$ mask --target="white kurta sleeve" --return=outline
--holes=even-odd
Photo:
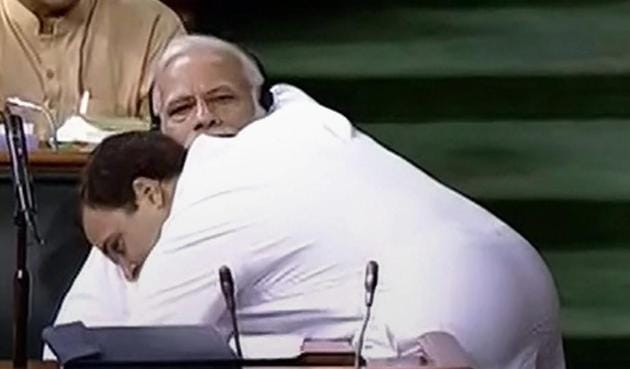
[[[131,304],[131,313],[129,321],[130,325],[183,325],[214,324],[225,309],[218,280],[218,269],[221,265],[216,263],[200,245],[180,249],[175,252],[153,252],[141,272],[138,282],[138,299]]]
[[[92,248],[91,252],[65,297],[55,320],[54,325],[80,321],[88,327],[99,326],[124,325],[127,320],[127,285],[122,275],[116,266],[97,248]],[[44,351],[44,359],[54,359],[53,355],[47,347]]]
[[[114,263],[109,260],[98,248],[93,248],[69,291],[65,297],[55,321],[55,325],[77,321],[81,321],[87,326],[121,325],[126,321],[127,317],[126,301],[127,285],[121,273]]]
[[[246,207],[232,201],[236,196],[222,194],[203,200],[174,214],[164,226],[160,240],[144,263],[137,282],[136,297],[130,304],[131,313],[129,323],[133,325],[180,325],[215,324],[221,317],[225,310],[225,303],[220,289],[218,269],[225,264],[231,268],[237,291],[245,286],[250,268],[241,268],[242,264],[247,258],[249,246],[261,241],[252,232],[260,227],[246,225]]]

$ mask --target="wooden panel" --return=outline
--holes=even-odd
[[[57,152],[44,150],[29,153],[29,162],[31,170],[36,173],[78,173],[83,167],[87,161],[88,153],[75,151],[63,151]],[[8,153],[2,152],[0,155],[0,173],[6,173],[10,168],[10,159]]]

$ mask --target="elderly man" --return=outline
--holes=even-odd
[[[152,78],[150,71],[155,60],[173,37],[184,32],[181,22],[173,12],[157,0],[0,0],[0,102],[12,96],[40,105],[49,110],[58,124],[77,112],[82,97],[88,101],[86,115],[93,119],[122,117],[144,118],[148,116],[148,93]],[[33,114],[28,120],[36,122],[40,138],[49,134],[47,126],[39,115]]]
[[[551,275],[533,248],[513,230],[479,206],[441,184],[355,129],[343,116],[320,105],[295,88],[280,85],[274,112],[252,123],[232,121],[231,138],[201,135],[193,140],[188,153],[169,139],[154,133],[131,133],[112,137],[101,144],[90,159],[81,185],[83,225],[94,248],[61,307],[56,323],[80,320],[89,325],[213,324],[229,330],[217,276],[220,265],[229,265],[235,274],[241,331],[245,334],[298,334],[306,338],[339,339],[355,337],[363,314],[362,286],[365,262],[373,258],[381,265],[381,277],[367,337],[367,357],[416,355],[423,350],[418,338],[426,332],[441,331],[455,336],[475,368],[564,368],[558,317],[558,302]],[[187,121],[188,131],[174,136],[186,143],[200,123],[225,124],[209,119],[221,100],[212,100],[214,88],[186,75],[202,71],[185,58],[174,59],[171,68],[180,68],[181,84],[161,85],[156,103],[166,124],[171,117],[200,117]],[[235,105],[255,118],[255,84],[241,84],[241,102]],[[240,81],[247,81],[244,59],[233,57],[232,62],[241,72]],[[170,89],[185,104],[169,104]]]
[[[266,115],[271,108],[272,99],[271,92],[265,88],[264,73],[253,57],[235,45],[216,38],[203,36],[183,36],[172,41],[156,64],[153,110],[163,132],[186,146],[199,132],[215,136],[233,136],[249,123]]]

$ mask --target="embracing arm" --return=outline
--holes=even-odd
[[[79,321],[83,322],[87,327],[100,326],[116,326],[125,325],[127,321],[127,310],[126,306],[127,294],[127,285],[122,275],[116,266],[97,249],[93,247],[86,261],[63,301],[54,323],[56,325]],[[44,359],[55,359],[49,349],[45,348],[44,353]]]

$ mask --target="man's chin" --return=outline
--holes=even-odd
[[[238,131],[220,131],[209,129],[205,130],[197,130],[188,135],[184,141],[183,145],[187,150],[191,146],[195,139],[200,135],[206,135],[219,138],[228,138],[235,137],[238,133]]]

